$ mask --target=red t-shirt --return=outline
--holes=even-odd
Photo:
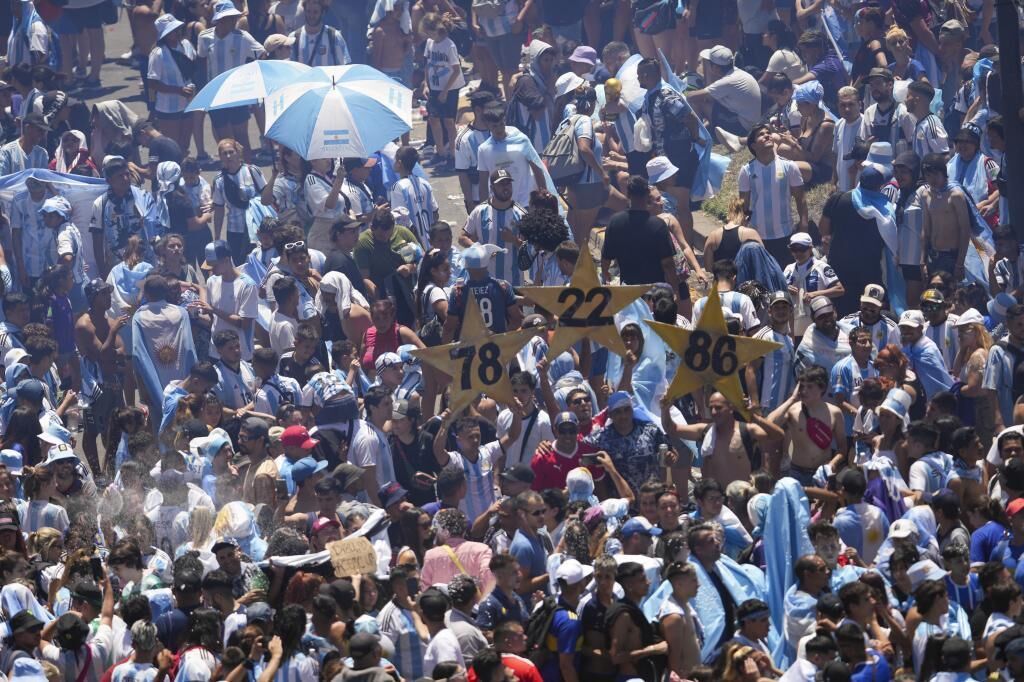
[[[549,489],[565,489],[568,473],[581,465],[581,455],[598,452],[596,448],[583,442],[581,438],[577,443],[576,451],[570,458],[553,451],[545,454],[535,453],[529,465],[536,476],[531,489],[538,491]],[[599,480],[605,473],[602,467],[598,466],[588,467],[595,480]]]
[[[502,661],[504,665],[512,671],[519,682],[544,682],[537,667],[532,662],[525,658],[512,654],[502,654]],[[475,672],[470,665],[468,666],[467,675],[467,682],[477,682],[478,679]]]

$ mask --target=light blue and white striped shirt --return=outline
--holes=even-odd
[[[72,255],[71,267],[75,284],[83,284],[86,280],[82,236],[78,227],[70,222],[64,222],[59,229],[56,237],[58,256],[62,257],[68,255]]]
[[[501,15],[497,17],[487,18],[477,16],[477,22],[483,30],[484,35],[488,37],[498,37],[503,36],[511,32],[519,11],[519,4],[514,0],[508,0],[505,4]]]
[[[320,32],[310,37],[307,32],[307,26],[302,26],[290,34],[296,39],[292,47],[291,60],[311,66],[342,66],[352,62],[346,42],[339,31],[333,27],[322,24]]]
[[[192,61],[196,59],[196,51],[188,40],[182,40],[177,48],[172,48],[159,42],[149,54],[147,78],[161,83],[168,86],[181,87],[188,85],[191,81],[184,78],[171,51],[176,50]],[[185,96],[173,93],[157,91],[155,102],[155,110],[164,113],[176,113],[184,111],[189,99]]]
[[[1013,391],[1014,369],[1014,355],[1003,348],[1000,343],[996,343],[990,348],[988,360],[986,364],[982,385],[985,389],[995,391],[998,405],[1004,424],[1014,424],[1013,415],[1014,398]]]
[[[507,229],[515,233],[519,222],[526,212],[522,207],[515,203],[505,209],[495,208],[489,201],[477,205],[470,214],[463,230],[466,235],[481,244],[492,244],[506,249],[506,253],[497,252],[488,267],[491,276],[507,281],[515,287],[523,284],[523,272],[518,268],[516,243],[505,241],[500,234]]]
[[[959,347],[959,336],[955,324],[960,316],[953,314],[949,314],[944,322],[937,325],[929,323],[925,326],[924,335],[934,342],[942,356],[947,369],[952,369]]]
[[[878,372],[872,363],[868,362],[866,367],[860,368],[852,354],[839,360],[831,369],[830,386],[830,393],[834,396],[841,394],[845,397],[845,400],[856,407],[860,407],[859,391],[864,380],[878,376]],[[844,418],[846,425],[846,432],[851,434],[853,425],[854,415],[844,413]]]
[[[424,675],[424,656],[426,647],[415,626],[413,613],[396,605],[393,600],[383,607],[377,617],[380,633],[388,637],[394,645],[395,655],[391,661],[404,679],[418,679]]]
[[[239,371],[236,372],[226,365],[221,360],[217,360],[215,366],[220,380],[213,390],[219,398],[224,407],[237,410],[249,404],[254,398],[252,388],[256,380],[254,372],[251,364],[241,359],[239,365]]]
[[[57,259],[56,232],[45,225],[38,211],[44,200],[34,201],[27,190],[15,195],[11,207],[11,229],[21,233],[23,263],[27,276],[34,278],[40,277],[48,266],[55,264]]]
[[[212,199],[214,205],[224,207],[227,232],[232,233],[249,233],[246,218],[246,211],[234,205],[226,199],[224,191],[224,181],[222,173],[214,177]],[[261,170],[255,166],[243,164],[237,172],[230,177],[239,185],[240,194],[247,199],[251,199],[261,194],[266,182]]]
[[[783,345],[764,357],[759,372],[759,402],[765,412],[772,411],[789,397],[795,387],[795,346],[792,337],[787,333],[779,332],[767,325],[754,334],[754,338],[775,342]]]
[[[902,345],[899,330],[895,322],[883,315],[873,325],[866,325],[861,320],[859,311],[846,316],[839,320],[838,324],[842,330],[848,333],[856,327],[864,326],[870,330],[873,346],[872,355],[873,357],[888,344]]]
[[[390,191],[390,203],[392,208],[403,207],[408,210],[411,222],[411,229],[417,237],[425,251],[430,249],[429,233],[438,209],[438,205],[429,182],[417,176],[410,175],[397,181]]]
[[[301,652],[297,652],[288,658],[282,661],[278,670],[272,679],[272,682],[307,682],[319,679],[319,664],[317,660]],[[264,670],[260,665],[258,670],[254,670],[254,674],[257,680]]]
[[[41,528],[48,527],[63,533],[69,528],[69,518],[65,508],[45,500],[21,501],[17,506],[23,532],[29,533],[36,532]]]
[[[495,502],[494,477],[494,461],[502,456],[502,448],[497,440],[479,447],[477,462],[471,462],[459,452],[449,452],[450,463],[462,468],[466,475],[467,485],[467,494],[459,503],[459,508],[470,518],[476,519],[483,513]]]
[[[18,139],[16,139],[0,147],[0,176],[20,172],[27,169],[40,168],[44,169],[48,167],[49,159],[48,153],[44,148],[37,145],[26,155]]]
[[[198,58],[207,60],[207,79],[211,80],[222,73],[256,59],[264,53],[263,46],[246,31],[236,29],[226,36],[222,38],[216,35],[215,28],[209,28],[200,33],[197,42],[196,51]]]
[[[762,164],[755,158],[740,168],[738,179],[738,191],[749,193],[751,215],[750,224],[765,240],[786,238],[791,234],[793,225],[790,200],[792,195],[791,189],[803,186],[803,178],[797,165],[789,160],[777,157],[768,164]]]
[[[266,414],[276,415],[279,408],[284,404],[299,404],[302,389],[295,379],[275,374],[266,380],[255,393],[255,400],[254,411]]]

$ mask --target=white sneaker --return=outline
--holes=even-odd
[[[744,142],[740,137],[725,130],[719,127],[715,127],[715,132],[717,139],[732,152],[738,152],[744,148]]]

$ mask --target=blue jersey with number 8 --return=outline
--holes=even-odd
[[[509,308],[515,304],[515,296],[511,286],[507,281],[490,277],[480,280],[469,280],[455,284],[449,296],[449,311],[460,319],[460,330],[470,290],[476,299],[479,306],[484,325],[493,333],[502,333],[508,330],[507,317]]]

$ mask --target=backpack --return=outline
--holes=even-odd
[[[531,614],[526,627],[526,651],[525,656],[539,668],[547,661],[552,654],[547,647],[547,637],[550,631],[555,614],[560,608],[555,597],[548,596],[544,598],[540,606]]]
[[[578,143],[575,134],[575,125],[580,115],[573,115],[559,126],[540,155],[545,164],[555,186],[566,186],[578,183],[586,169],[586,165],[580,155]]]
[[[433,347],[441,344],[443,332],[443,326],[435,313],[431,318],[421,326],[417,333],[417,335],[426,347]],[[429,295],[432,289],[437,288],[433,285],[429,285],[420,295],[421,305],[421,318],[426,317],[430,313],[429,306]]]
[[[473,0],[472,5],[472,9],[478,19],[494,19],[504,15],[507,2],[507,0]]]

